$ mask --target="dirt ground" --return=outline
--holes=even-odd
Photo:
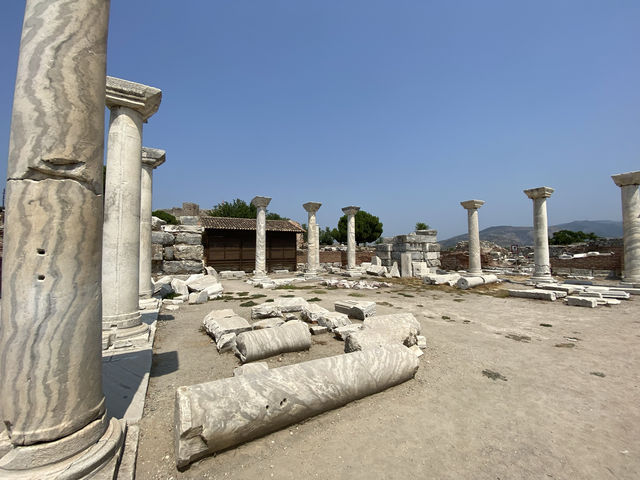
[[[481,293],[466,293],[447,288],[421,286],[417,281],[376,290],[328,290],[318,285],[309,289],[260,290],[239,281],[222,281],[229,298],[200,305],[183,305],[178,312],[160,312],[153,363],[141,430],[137,475],[138,479],[258,479],[267,478],[290,479],[640,479],[640,296],[616,306],[592,309],[566,306],[560,301],[550,302],[505,297],[494,286]],[[203,317],[213,309],[231,308],[249,320],[251,307],[239,307],[253,294],[268,295],[251,301],[258,303],[286,294],[318,299],[321,306],[333,310],[333,300],[359,298],[378,301],[377,313],[412,312],[420,322],[428,345],[414,380],[193,464],[182,473],[175,469],[173,429],[175,388],[229,377],[239,362],[231,353],[219,355],[210,339],[199,330]],[[310,352],[285,354],[268,360],[270,368],[343,353],[343,343],[326,334],[315,336]]]

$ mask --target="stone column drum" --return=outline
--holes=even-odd
[[[140,247],[139,270],[139,298],[151,298],[153,291],[152,276],[152,229],[151,225],[152,211],[152,192],[153,170],[165,162],[167,153],[163,150],[145,147],[142,150],[141,190],[140,211]]]
[[[142,124],[157,111],[161,101],[161,91],[155,88],[112,77],[107,77],[106,104],[111,111],[108,140],[105,187],[102,280],[103,304],[103,328],[119,327],[118,337],[123,337],[143,333],[149,327],[141,324],[139,305],[140,232]]]
[[[101,383],[101,290],[102,172],[106,55],[109,2],[102,0],[27,0],[20,49],[12,115],[6,191],[6,212],[2,277],[3,291],[0,331],[0,455],[0,478],[81,478],[90,473],[115,468],[122,444],[122,427],[116,419],[107,419]]]
[[[256,256],[255,263],[254,278],[259,279],[265,278],[267,275],[266,258],[266,209],[271,200],[271,197],[256,196],[252,199],[251,204],[257,207],[256,230]]]
[[[478,274],[482,273],[481,262],[481,254],[479,234],[478,210],[485,202],[481,200],[469,200],[460,203],[468,212],[468,232],[469,240],[468,244],[469,250],[469,265],[468,272],[474,274]]]
[[[534,273],[530,280],[534,282],[553,282],[550,265],[548,239],[548,223],[547,216],[546,199],[550,197],[555,189],[548,187],[533,188],[535,189],[524,190],[524,192],[529,198],[533,200],[533,220],[534,252]]]
[[[307,273],[313,275],[317,274],[319,266],[319,251],[318,253],[319,245],[318,232],[316,218],[316,212],[318,211],[322,204],[317,202],[308,202],[303,204],[303,208],[308,212],[307,241],[308,258],[307,263]]]
[[[623,281],[627,283],[640,284],[640,194],[638,186],[640,185],[640,171],[635,171],[611,176],[613,180],[621,189],[623,228],[624,259],[623,274]]]
[[[347,215],[347,270],[353,270],[356,266],[356,249],[355,226],[355,215],[360,209],[360,207],[354,206],[348,206],[343,208],[342,209],[343,213]]]

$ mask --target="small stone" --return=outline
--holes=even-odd
[[[175,311],[179,309],[179,306],[177,305],[167,305],[165,306],[166,310],[171,311]]]
[[[416,336],[417,344],[418,347],[422,349],[426,349],[427,348],[427,344],[426,337],[421,335],[417,335],[419,336]]]
[[[419,358],[424,355],[424,353],[421,348],[417,345],[412,345],[414,346],[409,347],[409,351],[410,350]]]
[[[325,326],[315,325],[310,325],[309,329],[312,335],[316,335],[326,333],[330,330]]]

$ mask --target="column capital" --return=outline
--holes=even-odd
[[[479,200],[469,200],[461,202],[460,203],[463,208],[468,210],[473,209],[477,209],[484,205],[485,201]]]
[[[259,196],[257,196],[252,199],[250,203],[253,205],[257,207],[266,208],[269,204],[272,199],[271,197]]]
[[[544,186],[545,187],[541,187],[525,190],[524,192],[530,199],[549,198],[555,190],[553,188]]]
[[[347,215],[355,215],[360,209],[360,207],[354,206],[349,206],[342,208],[343,213]]]
[[[640,185],[640,171],[635,171],[631,172],[623,173],[620,174],[612,175],[612,178],[616,185],[620,187],[634,185]]]
[[[127,107],[139,112],[145,122],[158,110],[162,99],[162,93],[160,89],[129,81],[113,77],[106,76],[106,96],[105,103],[108,108],[119,107]]]
[[[303,208],[309,213],[314,213],[318,211],[322,204],[318,202],[308,202],[304,204],[303,203]]]
[[[143,166],[151,167],[153,170],[165,162],[166,158],[166,154],[165,150],[158,149],[147,147],[142,147],[142,162]]]

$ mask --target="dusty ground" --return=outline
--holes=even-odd
[[[257,290],[240,281],[224,281],[226,292],[268,295],[253,302],[290,294],[321,299],[320,305],[333,310],[333,301],[354,294],[378,301],[378,314],[409,311],[419,319],[429,344],[414,380],[196,463],[184,472],[176,471],[173,450],[173,402],[176,387],[228,377],[239,363],[231,354],[219,355],[207,336],[199,331],[202,319],[211,309],[230,308],[249,319],[250,308],[238,306],[246,300],[219,300],[196,306],[182,306],[178,312],[163,312],[159,318],[151,377],[143,419],[137,470],[138,479],[230,478],[327,479],[640,479],[640,296],[616,306],[593,309],[566,306],[559,302],[547,302],[488,295],[402,284],[376,291],[328,290],[318,286],[310,290]],[[270,368],[341,353],[343,344],[326,334],[315,337],[312,350],[269,359]]]

